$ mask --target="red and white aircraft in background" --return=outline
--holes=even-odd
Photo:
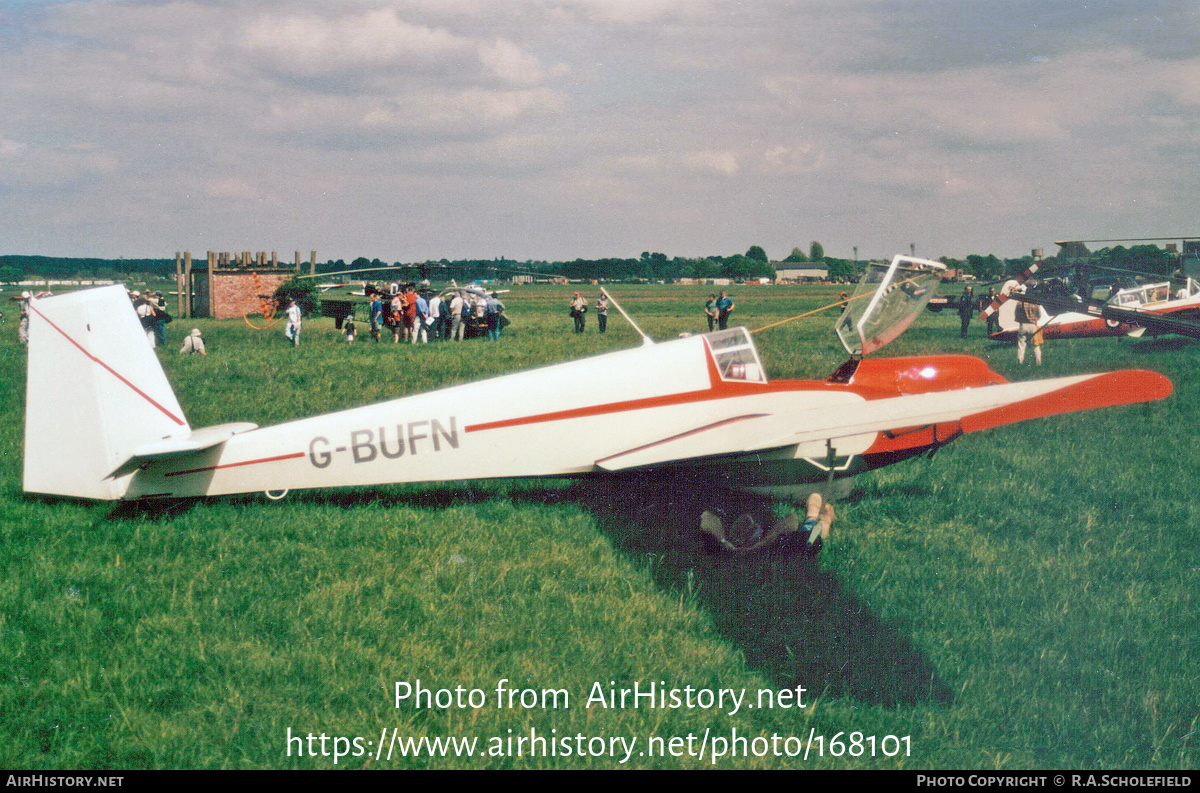
[[[1188,277],[1184,286],[1174,291],[1170,282],[1148,284],[1117,290],[1105,300],[1086,301],[1057,298],[1044,298],[1023,294],[1023,282],[1035,269],[1031,268],[1018,279],[1006,282],[999,297],[980,314],[983,318],[995,312],[1000,328],[989,335],[990,340],[1015,341],[1019,323],[1015,312],[1021,302],[1038,303],[1040,318],[1038,324],[1046,339],[1116,336],[1139,338],[1148,331],[1153,335],[1173,333],[1200,338],[1200,285]]]
[[[691,336],[602,355],[266,427],[239,422],[195,430],[189,425],[122,287],[116,285],[32,301],[24,458],[24,487],[27,492],[106,500],[202,497],[262,491],[274,499],[290,489],[513,477],[580,477],[659,469],[686,469],[699,486],[708,481],[773,495],[799,497],[860,473],[932,450],[966,433],[1053,414],[1164,398],[1172,392],[1170,380],[1155,372],[1132,370],[1009,383],[979,358],[957,355],[864,359],[903,331],[935,291],[939,263],[899,255],[888,265],[871,266],[835,327],[852,359],[824,380],[768,380],[751,337],[744,328]]]

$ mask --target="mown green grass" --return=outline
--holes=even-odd
[[[294,493],[278,504],[259,497],[220,499],[159,511],[24,496],[20,488],[25,352],[15,342],[15,311],[0,321],[0,765],[33,768],[326,768],[333,759],[287,756],[286,731],[377,738],[384,727],[412,736],[540,734],[663,737],[703,733],[911,735],[911,757],[737,758],[722,767],[942,768],[1195,767],[1197,752],[1200,553],[1197,549],[1197,344],[1107,339],[1049,343],[1043,369],[1017,367],[1012,349],[985,341],[980,323],[961,341],[955,315],[925,315],[886,353],[968,352],[1012,379],[1131,367],[1156,369],[1172,377],[1176,394],[1163,402],[1069,415],[967,436],[936,454],[864,476],[839,509],[833,537],[818,560],[773,555],[749,559],[705,556],[695,544],[696,517],[716,497],[680,482],[509,481]],[[193,427],[239,419],[269,423],[634,345],[639,339],[613,310],[607,335],[570,333],[569,288],[523,287],[503,296],[514,321],[501,342],[421,347],[342,343],[329,320],[308,321],[299,351],[286,346],[280,327],[257,333],[241,322],[178,321],[168,328],[173,344],[194,324],[204,329],[208,357],[159,353]],[[805,710],[606,710],[582,706],[593,680],[741,688],[806,686]],[[428,686],[565,688],[573,695],[569,710],[394,709],[392,685],[418,679]],[[841,362],[830,311],[758,335],[763,360],[773,377],[824,377]],[[656,339],[703,329],[703,287],[617,287],[616,297]],[[835,301],[838,289],[739,287],[735,319],[752,328]],[[337,767],[610,767],[612,758],[373,759],[344,757]],[[692,767],[708,759],[633,757],[638,767]]]

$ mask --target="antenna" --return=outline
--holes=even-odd
[[[601,287],[600,292],[607,297],[614,306],[641,337],[643,346],[654,344],[653,340],[646,334],[641,329],[621,306],[618,302],[605,288]]]

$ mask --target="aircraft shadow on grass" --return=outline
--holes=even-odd
[[[848,697],[865,703],[890,706],[926,703],[947,704],[953,697],[950,687],[939,678],[930,661],[893,627],[886,624],[810,555],[776,549],[745,554],[709,553],[701,545],[698,528],[700,512],[713,507],[712,492],[688,486],[687,481],[665,481],[660,477],[632,477],[615,480],[585,481],[570,488],[563,497],[585,506],[622,551],[636,557],[651,557],[653,576],[663,587],[690,590],[711,616],[720,634],[744,652],[748,665],[783,687],[804,686],[814,696]],[[762,525],[771,525],[773,502],[768,498],[731,494],[720,504],[730,517],[749,512]]]

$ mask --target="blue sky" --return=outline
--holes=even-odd
[[[1200,204],[1200,7],[1194,2],[913,1],[707,2],[700,0],[460,0],[328,2],[0,2],[0,253],[171,257],[176,250],[318,250],[319,257],[568,259],[578,257],[731,254],[761,244],[774,259],[818,239],[832,256],[887,256],[916,244],[918,254],[961,256],[974,252],[1016,256],[1063,239],[1200,235],[1194,209]]]

